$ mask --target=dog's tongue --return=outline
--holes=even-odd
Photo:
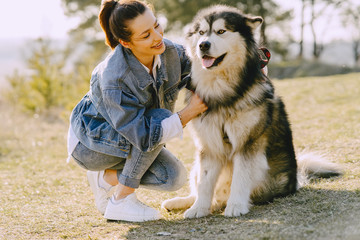
[[[216,59],[216,58],[211,57],[207,57],[207,56],[203,58],[202,61],[202,65],[207,68],[211,67],[214,63]]]

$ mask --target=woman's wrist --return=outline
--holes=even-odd
[[[178,111],[177,114],[183,127],[183,129],[186,125],[185,120],[183,118],[181,111]]]
[[[185,107],[185,108],[178,112],[177,113],[181,122],[182,126],[185,127],[188,122],[193,118],[195,117],[193,113],[189,107]]]
[[[181,117],[181,112],[180,111],[176,113],[178,116],[180,120],[181,124],[183,127],[183,129],[186,125],[183,124],[182,115]]]

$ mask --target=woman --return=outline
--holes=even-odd
[[[95,197],[96,206],[106,219],[138,222],[159,219],[159,212],[140,202],[136,197],[135,191],[140,185],[152,189],[174,191],[180,188],[186,182],[186,170],[180,161],[169,152],[164,146],[166,142],[173,138],[182,136],[182,129],[190,120],[207,109],[206,105],[201,101],[197,95],[193,95],[188,105],[177,113],[173,114],[174,104],[181,86],[185,86],[186,78],[190,70],[190,65],[182,46],[173,43],[163,38],[163,31],[149,6],[137,0],[130,0],[122,1],[108,0],[103,2],[99,17],[100,23],[106,38],[106,42],[113,50],[106,59],[97,66],[93,72],[90,84],[90,90],[73,110],[70,122],[68,146],[69,152],[74,159],[79,165],[88,170],[87,174],[90,185]],[[107,195],[111,187],[116,185],[117,189],[109,200]]]

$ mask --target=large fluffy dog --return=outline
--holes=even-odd
[[[210,214],[212,209],[226,206],[224,215],[229,216],[237,216],[248,213],[251,203],[264,203],[272,201],[276,197],[281,197],[294,193],[300,185],[299,177],[313,173],[328,175],[337,175],[338,171],[334,166],[315,156],[309,155],[306,160],[297,162],[293,146],[291,129],[282,100],[274,94],[274,89],[272,83],[261,71],[257,45],[254,39],[254,31],[263,21],[261,17],[252,17],[242,14],[238,9],[217,5],[201,11],[196,16],[187,37],[188,53],[192,61],[192,80],[191,84],[194,90],[203,100],[209,108],[207,112],[193,120],[193,124],[197,137],[198,156],[195,162],[190,178],[192,191],[188,197],[171,199],[164,202],[163,207],[169,210],[190,208],[185,213],[186,218],[202,217]]]

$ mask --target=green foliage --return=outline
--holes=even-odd
[[[65,68],[67,63],[69,63],[69,55],[72,50],[68,48],[64,50],[52,47],[50,40],[44,39],[38,39],[29,45],[30,55],[26,60],[26,72],[20,74],[18,69],[14,71],[13,75],[6,77],[9,83],[11,88],[5,95],[12,103],[27,111],[35,113],[43,113],[55,108],[60,108],[67,109],[69,105],[73,105],[74,99],[79,99],[79,92],[83,94],[83,89],[88,88],[91,70],[86,69],[87,73],[86,75],[79,65],[75,66],[74,71],[67,73]]]
[[[62,94],[64,90],[64,77],[62,71],[65,63],[64,59],[58,59],[61,53],[52,49],[48,40],[39,39],[34,43],[31,55],[27,60],[27,67],[30,72],[28,75],[20,75],[17,69],[14,74],[14,75],[7,77],[12,89],[8,94],[9,98],[14,102],[19,104],[27,110],[34,112],[41,112],[55,106],[59,106],[63,104]]]

